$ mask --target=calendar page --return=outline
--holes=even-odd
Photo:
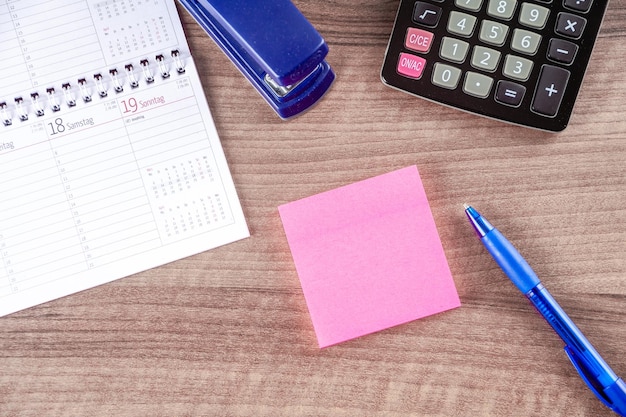
[[[43,97],[47,88],[53,87],[59,92],[65,82],[76,89],[78,80],[84,78],[90,87],[94,89],[93,74],[101,73],[107,85],[110,70],[115,69],[122,75],[127,64],[133,64],[137,70],[142,59],[148,59],[153,65],[155,55],[178,48],[182,54],[190,54],[173,0],[59,0],[55,1],[25,0],[0,0],[0,31],[2,38],[0,45],[0,71],[3,75],[0,84],[0,100],[6,100],[8,104],[16,97],[29,94],[38,91]]]
[[[138,65],[137,73],[109,74],[107,80],[91,80],[90,87],[48,96],[42,92],[43,100],[9,108],[6,103],[0,133],[0,176],[3,180],[0,204],[0,316],[247,237],[249,233],[193,60],[188,52],[178,16],[170,14],[174,2],[161,0],[109,0],[97,2],[47,2],[62,5],[67,3],[90,14],[96,35],[89,43],[98,46],[98,64],[120,60]],[[64,77],[43,73],[36,79],[51,86]],[[17,14],[35,1],[5,1],[5,7],[16,6]],[[135,16],[144,8],[150,11],[131,23],[124,16]],[[143,67],[140,62],[145,59],[151,63]]]
[[[171,17],[167,14],[163,13],[164,9],[159,7],[164,2],[160,0],[105,0],[90,4],[91,14],[95,17],[93,21],[100,43],[103,47],[104,58],[108,62],[115,62],[121,59],[123,60],[153,50],[155,46],[164,47],[174,47],[178,42]]]

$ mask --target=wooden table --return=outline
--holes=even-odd
[[[464,216],[462,203],[471,203],[489,217],[525,255],[547,287],[617,373],[626,378],[626,70],[626,0],[612,0],[569,127],[560,135],[509,125],[446,108],[385,87],[378,76],[398,4],[398,0],[294,0],[331,46],[328,60],[338,75],[332,90],[313,110],[289,122],[281,121],[186,12],[179,8],[252,235],[247,239],[89,290],[0,318],[0,416],[208,416],[612,416],[583,383],[563,352],[560,340],[502,273],[476,238]],[[324,349],[319,349],[276,206],[294,200],[414,164],[418,165],[461,301],[460,308]]]

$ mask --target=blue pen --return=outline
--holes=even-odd
[[[608,407],[622,417],[626,417],[626,383],[616,375],[578,328],[544,287],[535,273],[509,241],[471,206],[465,205],[465,211],[468,218],[482,242],[503,271],[518,288],[531,302],[565,343],[564,349],[578,372],[594,394]]]

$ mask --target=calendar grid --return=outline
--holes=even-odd
[[[82,79],[79,92],[63,85],[62,94],[52,94],[40,101],[17,101],[9,106],[0,101],[4,126],[0,125],[0,176],[3,180],[0,204],[0,316],[5,314],[116,279],[249,236],[248,231],[212,118],[172,0],[108,0],[95,3],[80,1],[44,2],[52,17],[41,33],[53,39],[63,39],[86,28],[90,35],[76,45],[88,44],[99,67],[96,73],[90,60],[74,74],[63,75],[67,61],[49,65],[44,75],[37,74],[37,82],[15,79],[18,86],[30,85],[26,91],[64,79]],[[31,42],[38,34],[30,29],[37,14],[28,0],[4,1],[9,17],[0,7],[0,22],[13,21],[16,34]],[[53,17],[60,12],[72,11],[90,26],[77,26],[74,33],[59,25]],[[108,78],[94,76],[87,81],[90,72],[106,75],[107,63],[118,60],[136,65],[137,74],[124,73],[133,67],[123,66]],[[25,63],[36,68],[35,50],[30,50],[32,61]],[[77,57],[89,57],[81,51]]]

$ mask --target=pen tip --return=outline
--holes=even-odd
[[[466,210],[471,207],[466,203],[463,204],[465,210]]]

